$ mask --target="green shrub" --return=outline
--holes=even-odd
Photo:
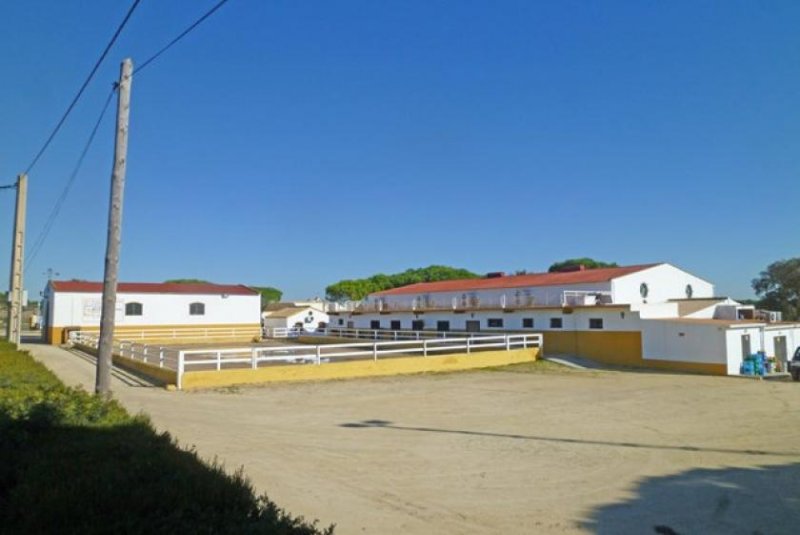
[[[0,533],[238,533],[300,535],[331,534],[334,528],[318,529],[316,525],[291,516],[264,496],[257,497],[252,486],[241,471],[229,476],[218,463],[204,464],[193,451],[180,449],[168,433],[156,433],[145,416],[131,417],[116,401],[107,401],[78,389],[67,388],[48,370],[25,353],[16,351],[8,344],[0,342]]]

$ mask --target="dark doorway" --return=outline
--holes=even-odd
[[[479,332],[480,330],[480,321],[478,320],[467,320],[466,323],[466,331],[469,332]]]
[[[751,353],[751,342],[749,333],[741,336],[742,354],[743,359],[747,358]]]

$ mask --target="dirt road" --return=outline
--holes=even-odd
[[[699,376],[608,372],[574,372],[539,374],[488,371],[456,374],[274,386],[219,392],[179,393],[115,383],[115,395],[131,410],[149,413],[157,427],[171,431],[184,445],[195,445],[203,457],[217,456],[232,469],[243,465],[257,487],[291,512],[337,524],[339,534],[518,533],[654,533],[667,527],[677,533],[793,533],[800,524],[800,384]],[[70,384],[93,385],[92,363],[53,347],[31,346],[36,355]]]

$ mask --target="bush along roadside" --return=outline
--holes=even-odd
[[[0,341],[0,533],[147,533],[331,535],[334,527],[323,528],[287,513],[264,496],[256,496],[253,487],[241,471],[229,476],[217,462],[206,464],[193,451],[179,448],[169,434],[156,432],[146,417],[129,415],[115,400],[108,401],[79,389],[67,388],[47,369],[24,352],[17,351],[9,344]]]

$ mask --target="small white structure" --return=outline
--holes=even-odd
[[[196,332],[201,327],[208,333],[231,333],[226,338],[240,338],[247,341],[260,334],[260,293],[244,285],[236,285],[165,283],[118,283],[115,316],[115,336],[126,334],[146,338],[168,330],[175,335],[185,332]],[[102,303],[102,283],[82,281],[50,281],[43,293],[42,311],[43,333],[49,343],[58,344],[66,341],[69,330],[98,331],[100,322]]]
[[[294,306],[272,311],[266,311],[262,313],[262,323],[266,332],[269,333],[274,329],[288,329],[288,328],[312,332],[327,326],[329,319],[329,315],[319,309],[315,306]]]

